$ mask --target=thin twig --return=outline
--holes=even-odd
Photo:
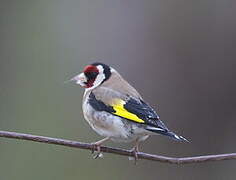
[[[236,159],[236,153],[224,154],[211,155],[201,156],[192,157],[178,158],[168,157],[140,152],[138,153],[138,157],[139,159],[143,159],[162,162],[174,164],[184,164],[197,163],[211,161],[229,160]],[[68,140],[55,138],[40,136],[33,135],[6,131],[0,131],[0,137],[2,137],[16,139],[26,140],[38,142],[51,144],[60,145],[64,146],[77,148],[82,149],[92,150],[94,147],[92,144],[75,141]],[[101,147],[101,152],[111,153],[126,156],[133,157],[134,155],[131,151],[123,149],[104,146]]]

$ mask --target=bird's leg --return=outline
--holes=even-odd
[[[134,161],[136,162],[134,162],[136,165],[138,158],[139,147],[139,143],[138,138],[135,142],[135,144],[133,148],[131,149],[131,153],[132,152],[134,156]]]
[[[110,139],[111,138],[107,137],[103,139],[93,143],[91,143],[93,146],[92,151],[92,155],[96,150],[97,152],[97,154],[92,158],[96,159],[97,159],[97,158],[102,156],[101,150],[101,146],[102,144]]]

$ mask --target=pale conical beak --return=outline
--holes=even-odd
[[[82,87],[86,86],[87,79],[85,75],[83,74],[85,73],[80,73],[80,74],[74,77],[67,81],[70,82],[74,82],[75,80],[75,83],[81,85]]]

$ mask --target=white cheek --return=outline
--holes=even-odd
[[[105,75],[102,73],[100,73],[97,77],[95,81],[94,82],[94,86],[96,86],[100,85],[105,78]]]

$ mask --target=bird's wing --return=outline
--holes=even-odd
[[[111,100],[107,101],[103,101],[103,100],[99,98],[97,99],[94,93],[90,92],[92,93],[89,96],[89,103],[92,107],[98,111],[105,111],[115,115],[126,119],[133,122],[149,126],[150,127],[157,128],[160,130],[168,131],[167,127],[159,119],[159,117],[155,111],[146,103],[143,100],[130,97],[126,98],[121,98],[114,96]]]

